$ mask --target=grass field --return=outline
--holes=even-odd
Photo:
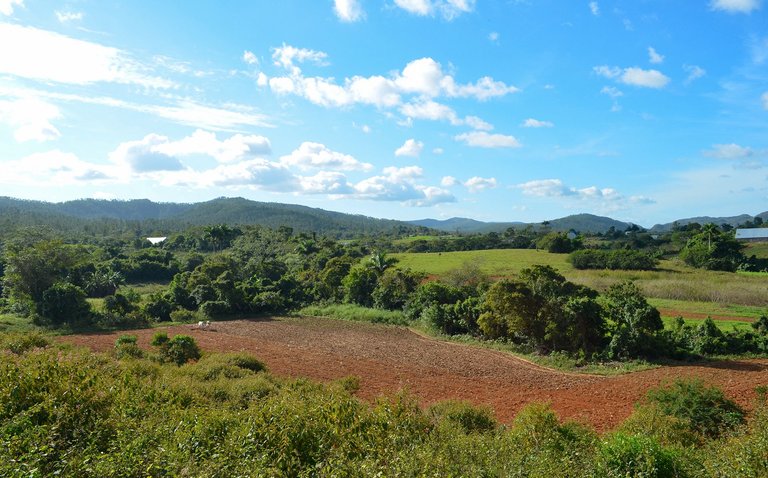
[[[714,323],[721,331],[725,332],[735,330],[752,330],[751,323],[737,320],[715,320]],[[662,320],[666,329],[671,329],[674,323],[675,317],[666,316],[662,316]],[[705,319],[694,319],[684,318],[685,325],[697,326]]]
[[[575,270],[567,260],[567,255],[527,249],[508,249],[502,250],[468,251],[439,253],[410,253],[392,254],[400,261],[398,265],[438,277],[468,264],[477,267],[483,272],[493,277],[512,277],[522,269],[538,264],[550,265],[560,271],[567,279],[602,291],[614,284],[627,280],[634,280],[649,298],[699,303],[694,306],[706,313],[715,314],[719,312],[706,312],[707,307],[700,304],[712,304],[714,308],[741,306],[768,309],[768,277],[762,274],[737,274],[693,269],[675,260],[661,261],[658,270],[651,271]],[[759,313],[754,309],[743,309],[749,311],[749,318]]]
[[[754,243],[748,244],[744,251],[743,251],[746,256],[754,255],[758,258],[768,258],[768,242],[764,243]]]

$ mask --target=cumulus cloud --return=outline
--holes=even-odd
[[[474,116],[466,116],[463,121],[463,123],[472,128],[476,130],[490,131],[495,128],[493,127],[494,126],[478,117]]]
[[[768,110],[768,90],[767,92],[763,93],[762,98],[761,96],[762,104],[764,109]]]
[[[102,82],[133,84],[151,88],[170,88],[176,85],[169,80],[145,74],[149,68],[132,59],[123,51],[91,42],[74,39],[54,32],[12,24],[0,23],[0,45],[24,45],[24,48],[0,48],[0,73],[39,81],[83,85]]]
[[[254,53],[250,51],[246,50],[243,54],[242,56],[242,60],[246,63],[250,65],[258,65],[259,63],[258,59]]]
[[[637,67],[623,68],[603,65],[592,68],[595,73],[606,78],[612,79],[628,85],[657,89],[662,88],[669,83],[670,78],[659,71],[654,69],[646,70]]]
[[[593,186],[579,189],[574,187],[567,186],[559,179],[545,179],[541,180],[534,180],[514,186],[525,194],[531,196],[556,198],[569,197],[582,200],[589,200],[601,202],[614,202],[621,201],[625,199],[618,191],[613,188],[600,188]]]
[[[600,14],[599,4],[595,1],[591,1],[588,5],[592,14],[592,15],[597,16]]]
[[[416,119],[421,119],[437,121],[441,120],[448,121],[454,125],[461,125],[462,123],[453,109],[446,105],[430,100],[421,99],[413,102],[402,105],[400,109],[400,113],[409,118]]]
[[[412,14],[422,16],[431,16],[438,13],[447,20],[451,20],[462,14],[472,12],[475,7],[475,0],[394,0],[395,5],[404,10]]]
[[[149,134],[141,140],[124,142],[117,147],[109,156],[111,161],[117,165],[126,167],[132,173],[141,174],[162,171],[179,171],[185,169],[185,167],[178,158],[161,150],[163,146],[169,144],[169,140],[167,137],[155,134]]]
[[[215,133],[201,130],[197,130],[191,135],[178,141],[161,144],[156,147],[157,151],[175,157],[197,155],[207,155],[222,163],[232,163],[270,154],[271,146],[269,139],[263,136],[236,134],[224,140],[218,140]]]
[[[61,135],[59,130],[50,122],[62,116],[57,106],[34,97],[28,97],[14,100],[0,100],[0,121],[9,125],[14,129],[14,137],[18,142],[34,141],[43,142],[58,139]]]
[[[365,15],[359,0],[334,0],[334,11],[339,19],[344,22],[355,22],[361,20]]]
[[[649,59],[650,63],[657,64],[663,63],[664,59],[665,59],[664,55],[659,54],[653,47],[649,47],[648,50]]]
[[[452,98],[473,98],[483,101],[517,92],[518,88],[486,76],[472,83],[461,84],[456,82],[453,76],[446,73],[438,62],[431,58],[421,58],[410,62],[400,71],[387,76],[375,75],[369,77],[353,76],[338,82],[333,78],[305,76],[298,64],[307,61],[323,64],[328,56],[321,52],[284,45],[274,50],[273,57],[275,64],[286,69],[290,75],[260,79],[258,84],[267,85],[277,94],[293,94],[303,97],[313,103],[328,107],[343,107],[358,103],[374,105],[381,108],[390,108],[402,105],[402,95],[413,95],[422,103],[441,96]]]
[[[485,178],[476,176],[469,179],[463,183],[470,193],[475,193],[480,192],[487,189],[492,189],[497,187],[497,181],[494,177],[489,178]]]
[[[401,157],[403,156],[418,157],[421,153],[424,147],[423,142],[418,141],[414,139],[407,139],[404,144],[395,151],[395,156]]]
[[[441,186],[446,187],[450,187],[458,185],[460,183],[458,179],[452,176],[444,176],[441,180]]]
[[[755,10],[759,9],[761,5],[761,0],[712,0],[710,3],[710,9],[715,10],[724,11],[730,13],[744,13],[748,14]]]
[[[553,122],[547,121],[543,121],[531,118],[527,118],[522,124],[521,127],[532,128],[549,128],[554,126]]]
[[[470,146],[486,148],[517,148],[522,146],[514,136],[499,134],[492,134],[482,131],[475,131],[473,132],[460,134],[454,137],[455,140],[463,142]]]
[[[15,6],[19,6],[23,7],[24,0],[0,0],[0,14],[8,16],[12,15],[14,10]]]
[[[334,151],[322,144],[311,142],[303,142],[299,147],[290,154],[280,157],[280,163],[286,166],[296,167],[302,170],[312,169],[335,170],[342,170],[349,171],[356,170],[367,171],[373,168],[371,164],[358,161],[357,159],[350,155]]]

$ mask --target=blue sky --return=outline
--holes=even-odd
[[[494,0],[343,0],[187,2],[0,0],[0,195],[54,201],[86,197],[191,202],[226,196],[299,204],[357,214],[400,219],[470,217],[482,220],[535,222],[587,211],[648,226],[689,216],[753,214],[768,210],[768,6],[764,0]]]

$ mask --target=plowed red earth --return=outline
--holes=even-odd
[[[369,400],[405,388],[425,405],[444,399],[462,399],[491,406],[500,421],[509,422],[523,406],[531,402],[549,402],[562,419],[574,419],[589,423],[603,431],[613,428],[631,413],[634,403],[640,400],[648,389],[679,377],[699,377],[707,383],[720,386],[729,397],[748,408],[755,397],[754,386],[768,385],[768,360],[742,360],[665,367],[614,377],[604,377],[565,373],[537,366],[502,352],[445,342],[421,336],[405,328],[401,328],[315,318],[218,321],[207,331],[190,325],[131,331],[139,337],[139,345],[148,349],[152,335],[163,329],[171,335],[184,333],[194,337],[204,351],[248,351],[264,361],[272,373],[279,376],[304,377],[326,381],[356,374],[360,379],[359,397]],[[103,352],[112,349],[119,332],[61,337],[65,341]]]

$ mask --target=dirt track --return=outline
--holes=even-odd
[[[564,373],[540,367],[501,352],[435,340],[421,336],[406,329],[315,318],[298,319],[242,320],[212,324],[211,330],[198,330],[190,325],[166,328],[169,335],[182,333],[193,335],[204,351],[248,351],[263,360],[275,375],[330,380],[352,375],[361,377],[359,396],[367,400],[405,387],[425,404],[448,398],[465,399],[475,403],[491,405],[502,422],[509,422],[525,404],[535,401],[551,403],[561,418],[571,418],[590,423],[600,430],[609,430],[630,414],[634,403],[641,399],[647,389],[677,377],[701,377],[705,382],[721,386],[728,396],[747,407],[755,397],[754,386],[768,384],[768,360],[750,360],[667,367],[615,377],[602,377]],[[62,337],[64,341],[102,351],[112,349],[117,333]],[[139,345],[148,349],[152,335],[159,329],[130,331],[139,337]]]

